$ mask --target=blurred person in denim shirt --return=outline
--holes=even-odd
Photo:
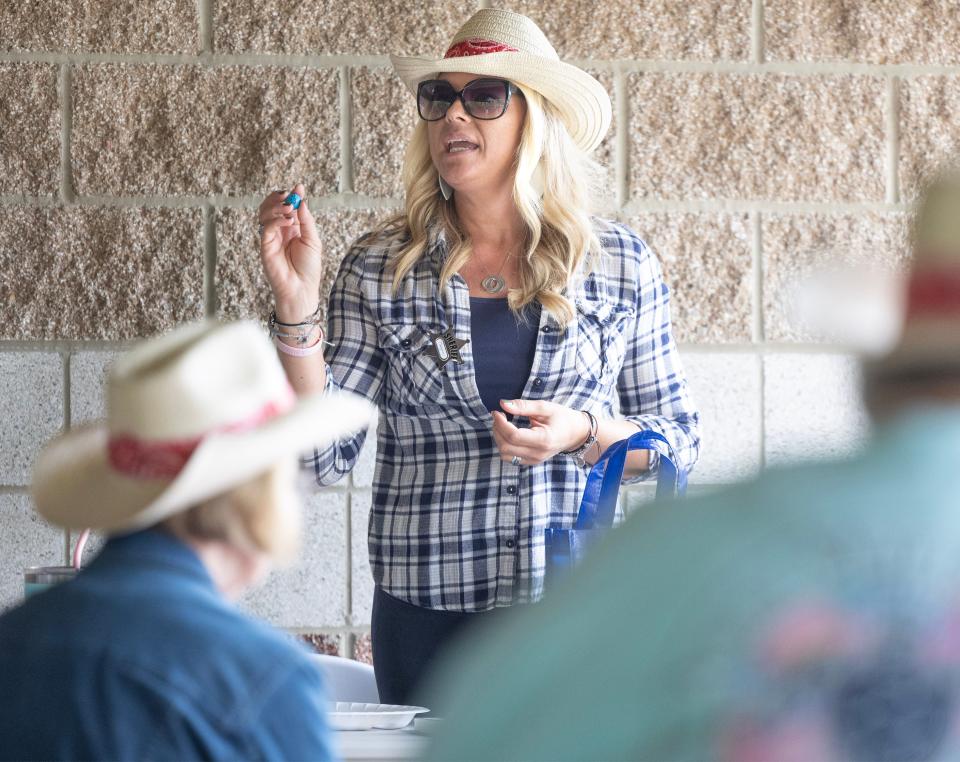
[[[288,637],[244,615],[229,602],[265,576],[272,564],[293,559],[300,539],[300,506],[296,488],[296,453],[367,424],[370,406],[354,398],[295,398],[272,347],[256,324],[201,322],[146,342],[115,362],[108,379],[108,421],[72,430],[50,442],[38,458],[31,489],[39,514],[59,527],[100,529],[109,535],[102,552],[72,580],[35,595],[0,619],[0,759],[328,759],[332,757],[320,673],[305,650]]]
[[[451,709],[431,756],[438,760],[693,760],[805,762],[812,760],[954,760],[960,758],[960,301],[960,177],[947,174],[926,193],[915,224],[915,254],[901,339],[890,355],[865,364],[866,399],[878,425],[876,439],[860,457],[768,472],[758,481],[688,502],[653,505],[628,521],[567,585],[551,594],[543,606],[486,635],[473,658],[465,647],[450,662],[444,687]]]

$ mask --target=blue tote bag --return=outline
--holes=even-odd
[[[613,526],[618,495],[628,452],[636,450],[654,450],[660,455],[656,495],[658,499],[682,495],[686,489],[686,472],[677,468],[674,450],[664,436],[654,431],[644,430],[611,445],[591,469],[580,506],[577,520],[573,528],[567,529],[549,527],[545,531],[545,551],[546,557],[545,586],[549,589],[581,562],[591,546],[603,537]]]

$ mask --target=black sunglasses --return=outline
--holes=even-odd
[[[463,89],[458,91],[446,80],[430,80],[418,83],[417,104],[419,116],[426,121],[436,121],[442,119],[456,100],[460,99],[466,112],[472,117],[486,120],[499,118],[505,113],[512,94],[521,91],[511,82],[499,79],[485,78],[471,81]]]

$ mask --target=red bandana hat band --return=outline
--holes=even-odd
[[[937,269],[914,274],[909,283],[907,295],[907,319],[922,317],[955,317],[960,315],[960,271],[949,271]]]
[[[462,41],[451,46],[447,51],[444,57],[445,59],[474,56],[492,53],[507,52],[519,52],[518,49],[505,44],[494,41],[477,38],[471,38]]]
[[[110,437],[108,444],[108,460],[113,469],[130,477],[146,479],[171,479],[177,476],[203,441],[213,433],[237,433],[252,429],[292,409],[297,397],[290,386],[282,399],[269,402],[250,416],[240,421],[225,425],[199,436],[180,440],[144,440],[128,435],[115,435]]]

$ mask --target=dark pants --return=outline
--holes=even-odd
[[[438,657],[450,643],[478,625],[488,625],[502,618],[508,610],[500,609],[487,612],[454,612],[422,608],[397,599],[377,587],[374,593],[371,628],[373,660],[380,701],[385,704],[410,705],[423,687],[422,680]],[[427,707],[436,712],[440,707]]]

